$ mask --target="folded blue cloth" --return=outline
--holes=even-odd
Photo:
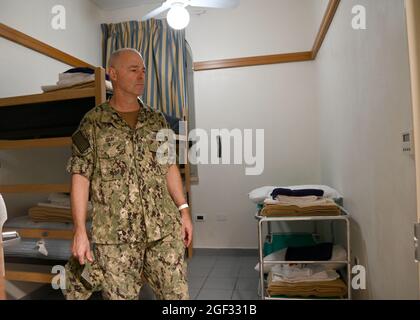
[[[332,256],[333,244],[331,243],[320,243],[313,246],[292,247],[288,247],[286,251],[285,260],[288,261],[326,261],[330,260]]]
[[[278,195],[289,196],[297,197],[310,196],[314,196],[321,197],[325,194],[323,190],[315,189],[308,189],[294,190],[283,188],[277,188],[272,191],[271,195],[274,200]]]

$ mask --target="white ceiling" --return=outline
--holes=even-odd
[[[164,0],[90,0],[93,2],[100,8],[104,10],[110,10],[126,8],[140,6],[138,5],[151,4],[156,4],[156,6],[159,6],[162,2],[163,4]]]

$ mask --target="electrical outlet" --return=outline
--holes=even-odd
[[[198,222],[204,222],[206,219],[204,214],[197,214],[193,217],[195,217],[195,221]]]
[[[413,130],[407,130],[403,132],[402,132],[401,136],[402,150],[404,153],[411,155],[414,155],[414,145],[413,134]]]

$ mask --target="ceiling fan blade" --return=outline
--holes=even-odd
[[[239,5],[240,0],[191,0],[189,3],[190,6],[198,7],[219,8],[233,8]]]
[[[142,21],[145,21],[156,16],[157,16],[166,10],[170,8],[170,6],[165,2],[159,7],[153,10],[144,16],[143,15]]]

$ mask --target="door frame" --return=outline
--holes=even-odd
[[[413,129],[414,149],[416,173],[416,184],[417,218],[416,223],[420,223],[420,0],[405,0],[405,8],[406,12],[407,28],[409,51],[411,82],[412,105],[413,119]],[[420,263],[418,263],[418,273],[420,279]],[[420,295],[420,284],[419,286],[419,297]]]

